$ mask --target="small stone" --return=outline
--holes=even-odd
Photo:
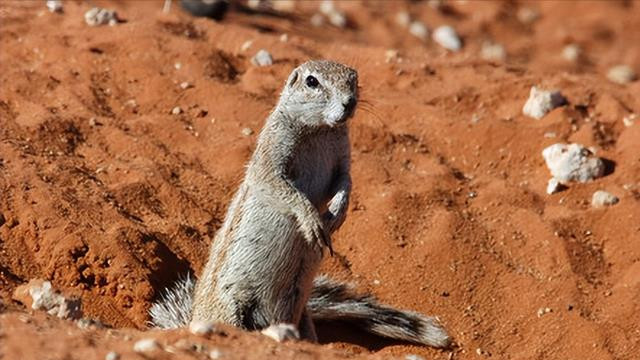
[[[539,12],[533,9],[527,7],[523,7],[518,10],[517,15],[518,20],[522,23],[526,25],[528,25],[536,21],[539,17]]]
[[[447,25],[436,28],[432,36],[434,41],[446,49],[453,51],[458,51],[462,48],[462,43],[457,33],[453,27]]]
[[[171,111],[171,114],[174,115],[178,115],[182,113],[182,109],[178,106],[174,107]]]
[[[555,138],[557,136],[556,132],[545,132],[543,135],[544,138]]]
[[[246,40],[241,46],[240,50],[243,52],[247,51],[253,44],[253,40]]]
[[[293,12],[295,9],[296,5],[296,1],[292,0],[280,0],[276,1],[272,1],[272,6],[274,10],[282,12]]]
[[[410,14],[406,11],[401,11],[396,14],[396,15],[395,19],[397,24],[403,27],[409,27],[411,20]]]
[[[242,134],[245,136],[251,136],[253,134],[253,130],[250,128],[246,127],[242,129]]]
[[[385,62],[388,63],[395,61],[398,59],[399,54],[398,50],[392,49],[390,49],[385,52]]]
[[[89,124],[91,127],[95,127],[95,126],[99,125],[96,118],[95,117],[91,117],[89,120]]]
[[[211,360],[216,360],[221,358],[222,357],[222,353],[219,349],[215,348],[214,348],[210,350],[208,355]]]
[[[118,20],[117,16],[116,11],[95,7],[86,12],[84,16],[85,18],[85,22],[90,26],[97,26],[104,25],[108,24],[112,26],[117,24]]]
[[[548,184],[546,190],[547,194],[549,194],[549,195],[560,191],[562,186],[560,182],[555,178],[551,178],[548,182]]]
[[[572,62],[574,62],[578,61],[581,56],[582,52],[582,50],[579,45],[575,44],[568,44],[563,48],[562,53],[562,57],[566,60]]]
[[[629,114],[631,115],[624,116],[623,119],[623,124],[627,127],[628,127],[632,126],[635,122],[637,118],[637,115],[635,114]]]
[[[48,9],[51,13],[61,13],[63,10],[63,5],[61,0],[46,0],[46,5]]]
[[[541,317],[546,314],[552,312],[552,309],[547,307],[543,308],[539,308],[537,312],[537,316],[540,317]]]
[[[347,19],[346,15],[342,12],[337,10],[335,10],[326,15],[328,18],[330,23],[335,26],[339,28],[345,28],[347,24]]]
[[[323,15],[319,13],[316,13],[312,15],[310,19],[311,24],[315,27],[319,27],[323,25],[325,19]]]
[[[181,83],[180,84],[180,88],[184,90],[185,90],[192,87],[193,86],[189,83],[187,82],[183,82]]]
[[[490,42],[486,42],[482,44],[481,52],[481,56],[484,60],[493,61],[504,61],[506,58],[506,52],[504,48],[501,44]]]
[[[120,355],[117,352],[111,351],[105,355],[105,360],[118,360],[120,359]]]
[[[336,10],[334,4],[332,0],[323,0],[320,4],[319,8],[320,12],[326,15],[328,15],[332,12]]]
[[[134,344],[133,349],[135,352],[140,353],[150,353],[156,351],[160,349],[160,346],[156,339],[152,338],[146,338],[139,340]]]
[[[205,336],[215,331],[215,327],[214,323],[205,321],[192,321],[189,325],[189,330],[192,334],[200,336]]]
[[[633,69],[627,65],[618,65],[611,68],[610,69],[607,74],[607,78],[611,81],[618,84],[626,84],[636,80],[637,76]]]
[[[288,42],[288,34],[284,33],[286,34],[282,34],[279,39],[280,41],[280,42],[284,43]]]
[[[522,109],[523,114],[539,120],[549,112],[555,108],[566,104],[566,100],[559,91],[550,91],[539,89],[535,86],[533,86],[530,91],[530,95]]]
[[[405,356],[405,360],[425,360],[424,357],[414,354],[409,354]]]
[[[619,202],[619,198],[612,194],[606,191],[598,190],[593,194],[591,203],[593,207],[597,208],[614,205]]]
[[[265,329],[261,331],[262,334],[278,342],[282,342],[290,340],[297,340],[301,338],[297,329],[294,325],[290,324],[281,323],[281,324],[272,325]]]
[[[419,21],[413,21],[409,26],[409,33],[423,41],[426,41],[429,33],[427,28],[425,24]]]
[[[182,66],[183,65],[179,62],[178,62],[174,64],[174,68],[177,70],[180,70]]]
[[[267,50],[261,49],[256,54],[251,60],[252,64],[256,66],[269,66],[273,64],[273,59],[271,55]]]
[[[545,162],[553,177],[563,184],[572,181],[576,181],[584,183],[604,175],[605,168],[604,163],[601,159],[595,156],[592,151],[579,144],[566,144],[556,143],[545,148],[542,152]]]

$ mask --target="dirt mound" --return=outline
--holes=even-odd
[[[160,291],[186,272],[200,273],[208,248],[251,153],[258,132],[291,68],[311,58],[330,58],[357,68],[363,97],[351,126],[354,193],[347,221],[334,238],[335,257],[327,259],[323,269],[337,278],[350,281],[392,305],[439,316],[459,346],[446,352],[371,338],[345,325],[323,324],[318,331],[324,345],[299,344],[279,345],[259,336],[228,328],[205,342],[207,349],[217,346],[228,358],[339,358],[357,355],[370,358],[419,354],[427,358],[547,358],[631,359],[640,349],[640,225],[640,120],[622,120],[640,112],[640,80],[621,86],[606,79],[612,65],[626,64],[640,71],[640,4],[633,2],[447,2],[439,9],[430,2],[339,2],[348,19],[346,29],[309,24],[320,3],[301,2],[293,13],[275,16],[232,10],[222,22],[188,16],[175,5],[170,14],[162,14],[162,2],[95,2],[116,9],[123,22],[115,26],[88,27],[82,18],[88,3],[65,1],[63,14],[48,13],[43,1],[0,3],[0,274],[0,294],[5,306],[0,318],[2,357],[29,359],[45,354],[59,358],[101,359],[112,349],[135,358],[132,342],[152,335],[166,347],[187,336],[185,332],[145,332],[147,310]],[[605,177],[548,196],[544,191],[550,176],[540,152],[547,146],[559,142],[577,142],[594,148],[612,166]],[[14,288],[35,278],[45,278],[66,293],[81,298],[85,315],[114,328],[78,329],[73,323],[30,313],[10,300]],[[451,54],[431,40],[421,41],[396,21],[401,10],[433,29],[442,24],[452,25],[462,37],[463,50]],[[569,102],[538,121],[522,115],[522,108],[533,85],[560,90]],[[619,204],[598,210],[590,207],[591,195],[604,189],[621,198]],[[506,59],[483,60],[482,49],[487,42],[504,45]],[[274,56],[273,66],[251,66],[250,58],[262,47]],[[563,47],[578,44],[582,54],[573,62],[562,57]],[[173,356],[188,358],[189,350]]]

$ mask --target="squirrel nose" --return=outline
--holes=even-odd
[[[355,109],[356,104],[356,100],[354,96],[349,97],[349,98],[346,103],[343,103],[345,118],[346,118],[352,115],[352,114]]]

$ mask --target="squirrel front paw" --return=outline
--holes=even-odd
[[[307,242],[311,245],[318,248],[320,251],[324,246],[328,248],[331,256],[333,256],[333,252],[330,234],[326,229],[320,217],[316,215],[317,216],[311,216],[304,221],[300,221],[300,227],[303,234]]]

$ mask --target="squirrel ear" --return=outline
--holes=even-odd
[[[289,87],[293,86],[296,82],[299,76],[298,75],[298,71],[294,71],[290,76],[288,81],[287,84]]]

